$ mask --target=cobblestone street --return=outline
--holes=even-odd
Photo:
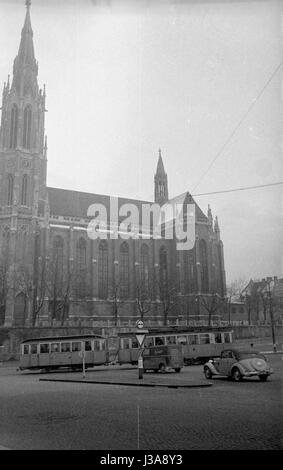
[[[1,385],[0,396],[0,446],[11,449],[141,449],[146,450],[179,449],[279,449],[282,426],[282,390],[281,386],[282,364],[281,354],[270,354],[269,360],[275,372],[269,381],[261,384],[255,377],[236,384],[224,378],[216,378],[212,380],[213,386],[206,388],[133,387],[122,385],[53,382],[41,381],[42,378],[58,378],[71,379],[82,375],[63,372],[54,374],[22,373],[16,371],[15,365],[5,365],[0,368]],[[169,385],[178,384],[205,383],[201,366],[185,367],[180,374],[169,373],[162,376],[154,374],[146,374],[143,379],[146,383],[159,381]],[[119,370],[110,370],[88,371],[86,375],[86,381],[91,377],[97,380],[132,380],[137,382],[137,369]]]

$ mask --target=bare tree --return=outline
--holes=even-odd
[[[137,309],[140,315],[140,319],[143,321],[147,313],[150,312],[153,296],[152,282],[151,284],[148,279],[145,279],[141,278],[136,284],[136,299]]]
[[[0,266],[0,324],[4,323],[5,317],[6,306],[8,291],[8,271],[7,266],[4,264]]]
[[[32,322],[32,326],[35,326],[39,317],[41,311],[44,305],[46,295],[47,287],[47,270],[46,268],[47,262],[46,258],[39,257],[38,262],[37,275],[35,281],[33,301]]]
[[[240,278],[231,282],[231,284],[227,286],[227,290],[226,291],[227,295],[226,297],[227,301],[228,317],[229,325],[231,322],[231,303],[232,305],[234,299],[241,300],[241,294],[244,288],[247,284],[247,281],[241,278]]]
[[[176,284],[174,279],[170,277],[169,277],[165,279],[160,279],[159,285],[160,289],[160,300],[163,312],[163,322],[165,327],[168,323],[168,319],[169,315],[173,307],[176,302],[178,291],[176,287]]]
[[[213,293],[200,295],[200,298],[201,304],[207,312],[208,314],[208,326],[211,326],[213,316],[217,313],[219,305],[221,299],[218,293],[214,292]]]
[[[66,319],[68,317],[73,278],[74,276],[74,272],[73,268],[69,265],[65,271],[60,265],[58,261],[58,257],[54,257],[52,261],[48,266],[48,280],[46,284],[47,289],[51,300],[50,304],[51,306],[51,318],[60,321],[62,326],[63,326]]]
[[[114,325],[117,326],[118,324],[119,314],[119,310],[122,306],[124,302],[124,301],[120,296],[120,283],[118,282],[114,279],[111,286],[110,286],[108,299],[107,300],[110,305],[112,309],[113,315]]]

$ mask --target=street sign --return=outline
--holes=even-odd
[[[145,335],[144,333],[138,334],[140,333],[136,333],[136,338],[138,342],[140,347],[142,347],[143,343],[144,343]]]
[[[148,333],[149,331],[145,329],[138,329],[135,333],[135,335],[140,347],[142,347],[144,342],[145,337]]]
[[[136,322],[137,328],[142,329],[144,326],[144,324],[142,320],[139,320]]]

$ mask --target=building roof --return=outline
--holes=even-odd
[[[110,208],[110,202],[111,196],[107,195],[96,194],[48,187],[48,195],[50,214],[56,216],[64,216],[82,218],[87,218],[88,208],[93,204],[102,204],[109,212]],[[187,192],[168,201],[168,203],[192,204],[194,203],[196,207],[196,220],[207,222],[207,218],[189,193]],[[134,204],[139,210],[140,215],[141,213],[142,204],[153,204],[153,202],[149,201],[126,198],[116,197],[112,196],[113,200],[118,201],[118,207],[120,207],[124,204]]]

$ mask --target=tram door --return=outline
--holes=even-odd
[[[37,343],[32,343],[30,346],[30,363],[31,367],[38,367],[39,363],[38,345]]]

